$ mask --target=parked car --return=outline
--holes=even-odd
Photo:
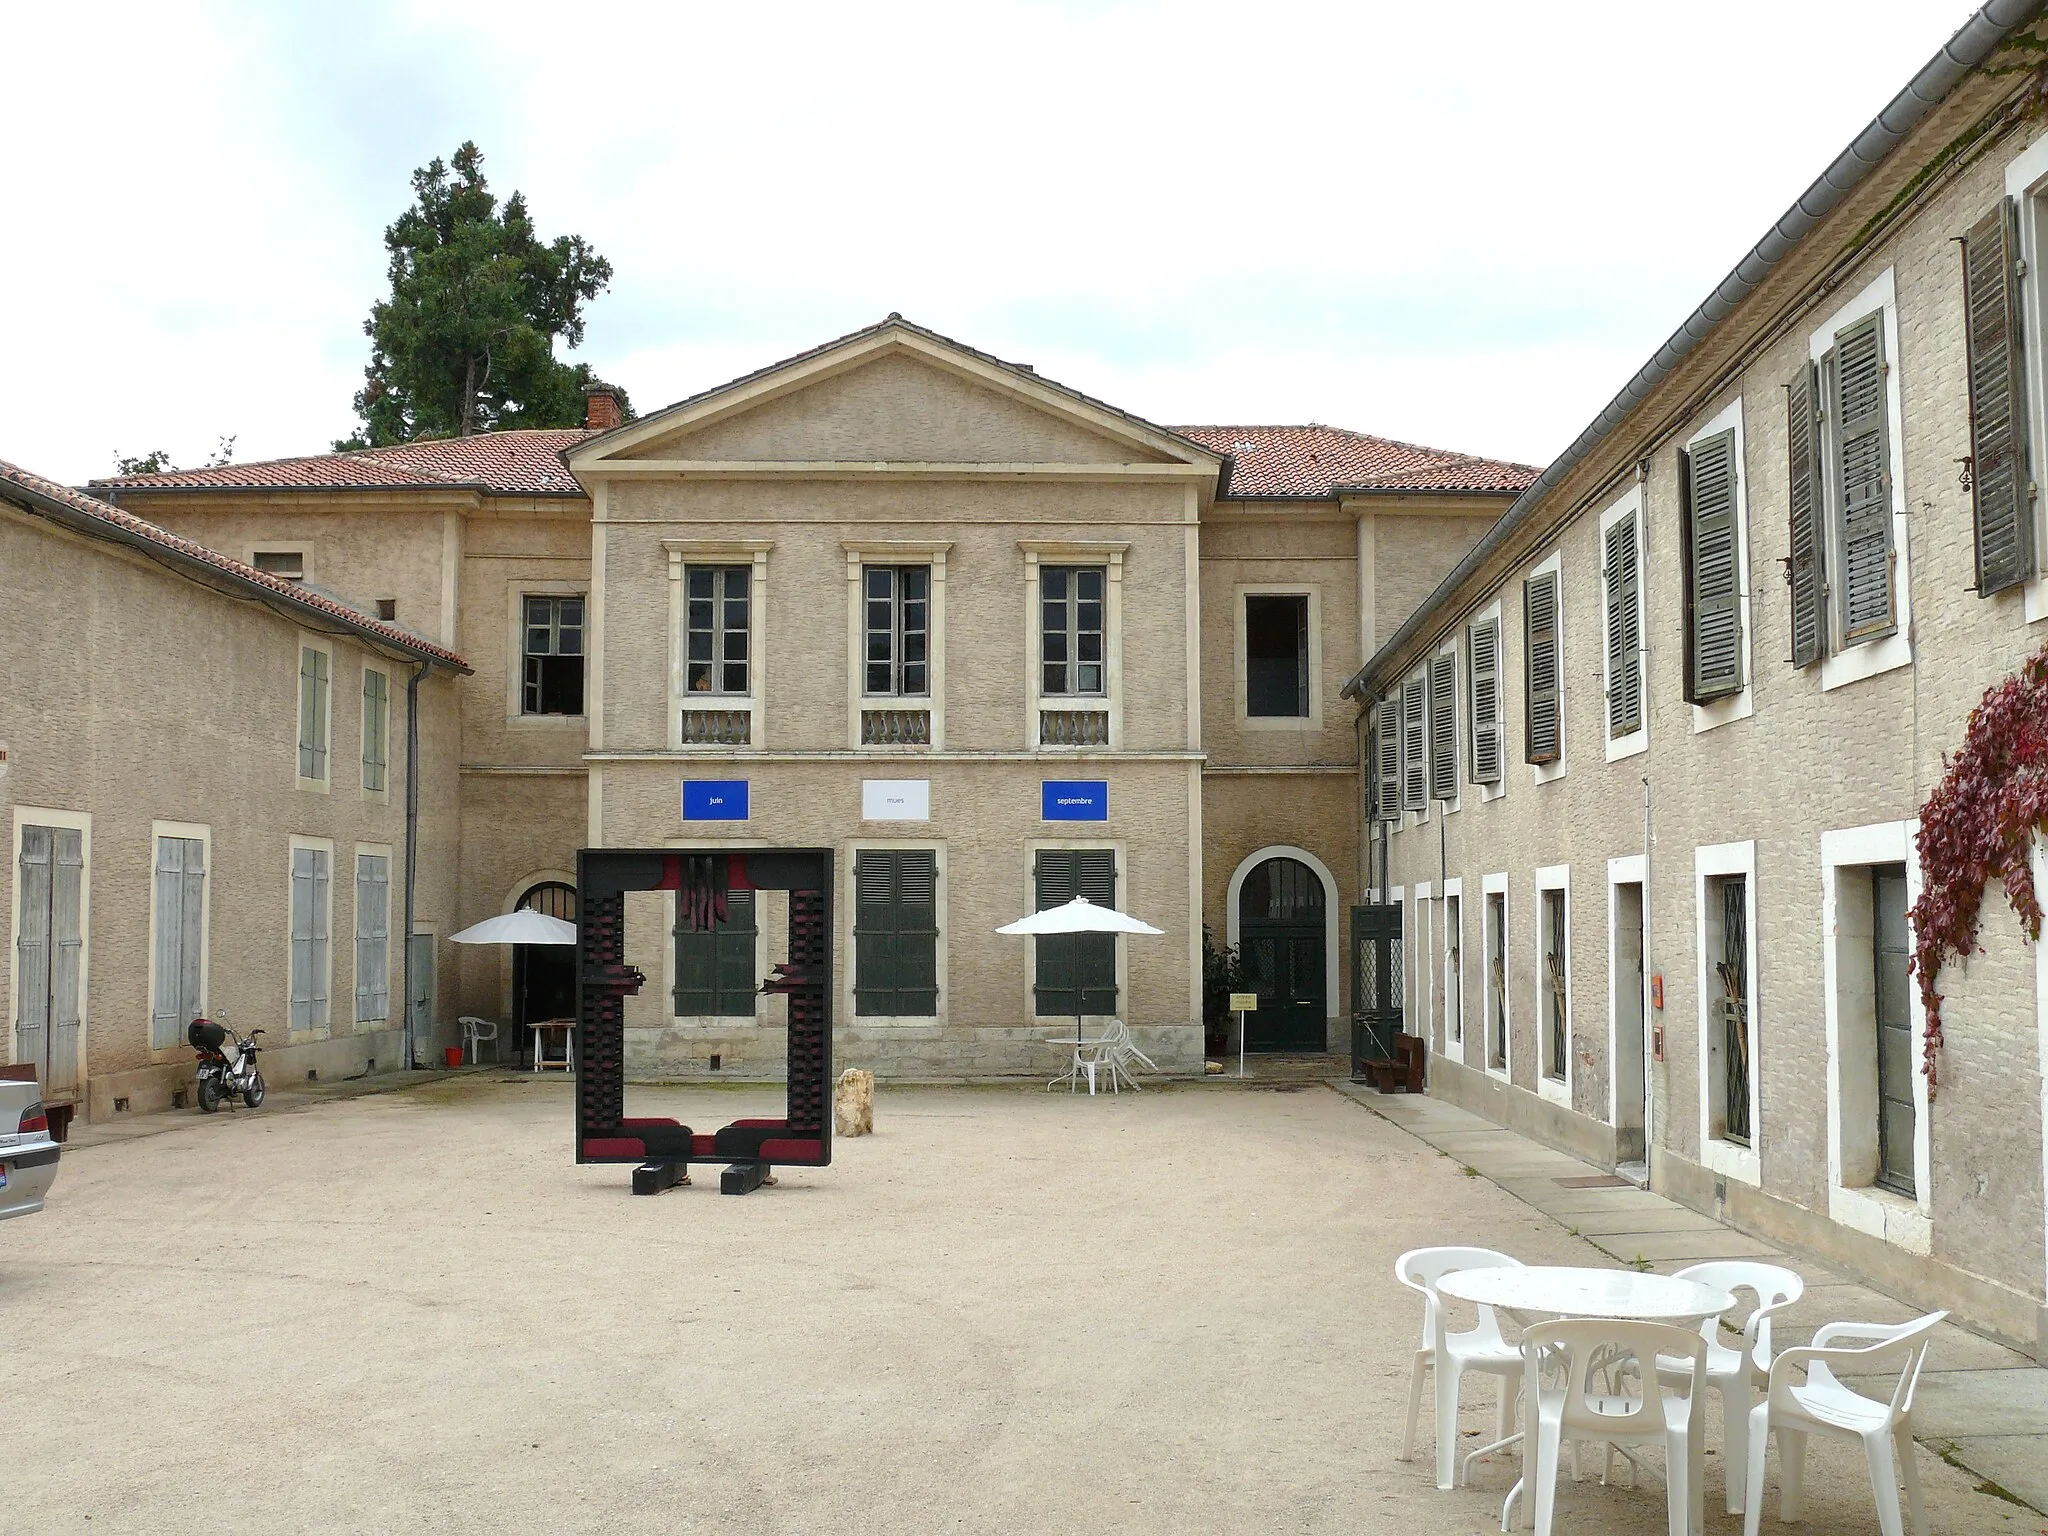
[[[60,1150],[51,1136],[37,1081],[0,1080],[0,1220],[40,1211],[57,1172]]]

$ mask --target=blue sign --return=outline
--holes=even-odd
[[[1106,781],[1042,781],[1042,821],[1106,821],[1108,817],[1108,789]]]
[[[749,783],[745,780],[721,781],[702,781],[684,780],[682,786],[682,818],[686,821],[746,821],[749,816]]]

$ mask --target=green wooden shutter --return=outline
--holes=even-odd
[[[1695,704],[1739,691],[1744,684],[1740,554],[1737,518],[1737,475],[1733,429],[1696,444],[1681,460],[1684,524],[1682,536],[1687,584],[1687,638],[1686,698]]]
[[[857,1015],[877,1017],[936,1017],[936,855],[931,849],[855,851],[855,998]]]
[[[1468,632],[1468,688],[1470,719],[1468,733],[1471,743],[1471,780],[1481,784],[1498,784],[1502,775],[1499,676],[1499,623],[1490,617],[1471,626]]]
[[[1537,764],[1556,762],[1561,756],[1561,686],[1558,624],[1558,573],[1548,572],[1524,581],[1525,659],[1525,760]]]
[[[685,928],[680,923],[680,903],[672,930],[675,958],[675,982],[672,993],[673,1011],[676,1017],[755,1017],[758,980],[756,976],[757,909],[754,891],[736,889],[728,893],[726,918],[705,929]]]
[[[1401,730],[1398,696],[1391,694],[1379,700],[1375,708],[1377,788],[1375,814],[1381,821],[1399,821],[1402,810],[1400,759],[1401,749]]]
[[[1113,1015],[1118,1009],[1116,937],[1110,934],[1041,935],[1035,942],[1035,1011],[1038,1016]],[[1037,911],[1064,905],[1078,895],[1107,908],[1116,906],[1116,869],[1113,849],[1042,849],[1037,852],[1034,870]]]
[[[2035,573],[2033,490],[2029,466],[2016,201],[2007,197],[1971,230],[1964,241],[1965,300],[1971,427],[1971,474],[1978,592],[1985,596],[2023,582]]]
[[[1429,738],[1428,773],[1430,797],[1444,802],[1457,796],[1455,652],[1440,652],[1430,658],[1427,669]]]
[[[1629,735],[1642,728],[1639,549],[1634,513],[1611,524],[1604,536],[1604,577],[1607,610],[1606,623],[1608,728],[1611,740]]]
[[[1840,596],[1844,640],[1854,642],[1888,635],[1896,629],[1892,560],[1892,504],[1888,436],[1888,366],[1884,356],[1883,317],[1881,310],[1838,332],[1832,352],[1831,421],[1834,451],[1833,471],[1842,565]]]
[[[1790,594],[1791,659],[1795,667],[1805,667],[1820,659],[1826,648],[1826,558],[1816,500],[1818,481],[1816,453],[1820,404],[1816,369],[1810,363],[1798,371],[1788,388],[1788,418],[1789,552],[1786,573]]]
[[[1427,807],[1427,754],[1426,679],[1423,672],[1418,671],[1404,682],[1402,689],[1402,802],[1404,809],[1419,811]]]

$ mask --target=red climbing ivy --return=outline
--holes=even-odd
[[[1989,688],[1970,716],[1962,750],[1945,760],[1945,775],[1921,810],[1918,843],[1923,889],[1912,910],[1916,949],[1912,963],[1926,1017],[1922,1067],[1933,1095],[1942,1041],[1942,995],[1934,988],[1944,964],[1977,951],[1981,907],[1987,884],[1996,876],[2032,942],[2040,939],[2044,915],[2031,868],[2033,834],[2048,830],[2048,647],[2027,659],[2018,672]]]

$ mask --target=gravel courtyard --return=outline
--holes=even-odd
[[[741,1199],[720,1197],[714,1168],[690,1188],[634,1199],[625,1168],[570,1163],[568,1084],[469,1077],[403,1093],[180,1122],[163,1134],[69,1152],[47,1212],[0,1226],[0,1299],[14,1391],[0,1529],[52,1531],[318,1530],[852,1532],[1482,1532],[1495,1529],[1512,1460],[1490,1462],[1473,1490],[1435,1491],[1426,1425],[1417,1461],[1396,1460],[1418,1306],[1390,1277],[1393,1258],[1411,1245],[1480,1241],[1536,1262],[1594,1262],[1592,1251],[1535,1211],[1337,1093],[1184,1088],[1094,1101],[1021,1089],[882,1090],[875,1137],[835,1143],[836,1162]],[[2036,1533],[2040,1523],[1922,1450],[1920,1460],[1935,1531]],[[1808,1534],[1876,1532],[1860,1456],[1819,1442],[1810,1454]],[[1560,1532],[1661,1532],[1663,1494],[1585,1484],[1560,1492]],[[780,1106],[776,1090],[635,1089],[631,1106],[706,1127]],[[1709,1531],[1740,1530],[1722,1513],[1717,1424],[1708,1465]],[[1468,1389],[1467,1429],[1490,1421],[1490,1381]]]

